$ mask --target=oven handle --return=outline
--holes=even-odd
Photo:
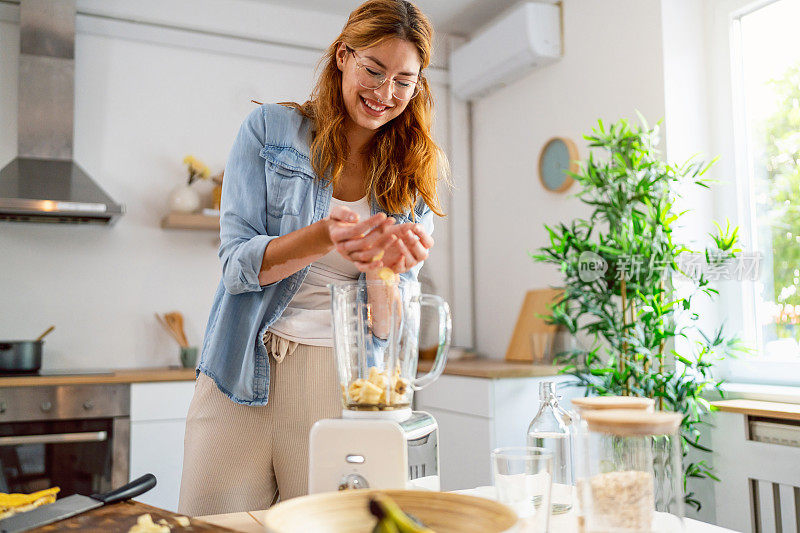
[[[102,442],[108,440],[108,435],[106,431],[99,431],[95,432],[62,433],[58,434],[27,435],[21,436],[8,436],[0,437],[0,446],[8,446],[38,444],[65,443],[96,442]]]

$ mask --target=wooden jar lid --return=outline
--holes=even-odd
[[[680,425],[682,418],[681,414],[661,411],[655,412],[649,412],[640,410],[622,409],[615,410],[598,410],[586,412],[582,418],[587,424],[590,431],[614,435],[627,436],[665,435],[674,433]]]
[[[582,412],[598,410],[623,409],[628,409],[648,411],[653,411],[654,407],[654,400],[650,398],[631,396],[598,396],[594,397],[589,397],[575,398],[571,399],[572,405],[578,408]]]

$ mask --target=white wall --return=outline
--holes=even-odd
[[[709,60],[707,52],[708,26],[707,4],[693,0],[672,0],[662,3],[665,113],[663,132],[666,142],[666,159],[680,164],[695,155],[708,162],[717,155],[712,151],[709,127]],[[692,210],[682,217],[682,222],[675,232],[676,239],[681,242],[694,242],[702,246],[708,238],[706,233],[713,231],[712,218],[714,203],[713,192],[692,186],[683,192],[684,196],[677,202],[676,211]],[[690,479],[688,487],[703,504],[699,512],[687,507],[687,515],[711,523],[715,522],[715,506],[714,481]],[[701,316],[701,326],[710,332],[718,320],[719,306],[706,299],[695,299],[693,303]],[[688,460],[694,462],[701,460],[713,463],[713,455],[690,448]],[[688,353],[692,343],[684,339],[675,339],[675,349],[681,353]],[[709,177],[725,180],[718,164],[709,172]],[[702,441],[708,446],[711,442],[710,431],[704,426]]]
[[[126,204],[127,214],[113,227],[0,223],[0,290],[0,338],[32,338],[53,323],[57,329],[46,341],[44,368],[119,368],[178,364],[178,348],[154,320],[153,313],[179,309],[185,315],[188,340],[200,345],[214,292],[220,276],[216,235],[210,232],[170,231],[159,228],[169,190],[184,179],[183,156],[191,153],[206,162],[214,172],[222,169],[239,124],[253,107],[250,98],[270,102],[289,100],[304,101],[310,92],[318,51],[338,35],[345,18],[270,6],[263,2],[206,0],[199,4],[187,1],[160,3],[78,1],[74,158],[115,200]],[[18,31],[16,6],[0,6],[0,167],[16,156],[16,115]],[[445,223],[437,225],[437,249],[426,267],[442,295],[448,297],[448,230]],[[436,135],[447,139],[447,104],[438,105]],[[444,101],[445,87],[434,81],[439,103]],[[441,71],[431,73],[435,81],[444,79]],[[245,39],[230,38],[225,35],[242,35]]]
[[[553,224],[588,215],[588,210],[574,198],[575,187],[564,194],[548,193],[540,183],[537,170],[539,151],[551,136],[567,136],[578,144],[581,159],[589,155],[581,135],[589,132],[599,117],[607,123],[622,117],[635,118],[637,109],[652,123],[665,114],[660,0],[563,0],[564,57],[556,63],[535,71],[525,78],[473,104],[473,189],[475,297],[477,349],[491,357],[503,357],[526,291],[559,283],[558,273],[550,267],[533,263],[527,254],[548,243],[544,224]]]

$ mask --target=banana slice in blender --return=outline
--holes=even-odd
[[[393,270],[387,267],[382,267],[378,272],[378,276],[382,279],[387,286],[393,284],[396,280],[396,275]]]
[[[359,403],[375,405],[379,404],[381,396],[384,390],[371,382],[366,381],[361,391]]]

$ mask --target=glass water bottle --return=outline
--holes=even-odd
[[[574,496],[573,449],[573,425],[574,415],[559,405],[559,398],[556,394],[556,382],[546,381],[540,383],[539,389],[540,399],[540,408],[529,426],[527,434],[527,446],[543,448],[553,453],[552,504],[552,512],[556,514],[565,512],[572,508]]]

